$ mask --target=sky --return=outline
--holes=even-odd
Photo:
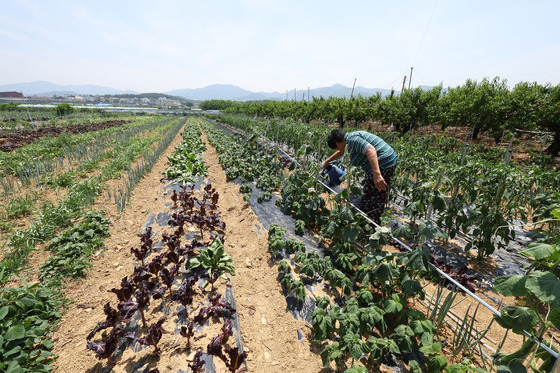
[[[406,87],[420,85],[452,87],[464,84],[467,79],[477,80],[499,77],[512,86],[522,81],[556,85],[560,83],[560,41],[558,25],[560,0],[397,0],[393,1],[363,0],[156,0],[0,0],[0,85],[41,80],[63,85],[91,84],[141,92],[166,92],[178,89],[203,87],[214,84],[231,84],[255,92],[281,92],[327,87],[335,84],[400,90],[407,75]]]

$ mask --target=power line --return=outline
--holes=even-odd
[[[436,0],[429,20],[425,30],[419,47],[413,62],[412,66],[414,66],[424,42],[426,35],[432,19],[435,12],[436,7],[438,2],[438,0]]]

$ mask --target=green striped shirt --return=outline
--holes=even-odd
[[[373,172],[365,154],[365,152],[372,146],[375,148],[380,169],[384,169],[395,166],[398,160],[398,156],[390,145],[376,135],[363,131],[346,132],[345,141],[350,157],[351,165],[360,166],[367,176]]]

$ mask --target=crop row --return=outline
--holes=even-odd
[[[0,126],[1,130],[16,131],[25,128],[32,128],[34,129],[38,127],[58,125],[64,126],[68,124],[90,122],[98,121],[108,116],[98,110],[76,109],[68,104],[61,104],[51,108],[33,107],[25,107],[12,103],[0,104]]]
[[[515,227],[529,223],[536,223],[552,216],[552,211],[560,205],[560,175],[553,170],[548,170],[539,165],[522,167],[513,162],[504,162],[504,153],[499,160],[493,152],[479,153],[480,148],[466,144],[459,146],[454,139],[449,140],[443,137],[421,138],[410,136],[398,137],[394,134],[380,133],[396,150],[400,160],[389,195],[392,202],[398,201],[402,209],[415,221],[431,221],[435,230],[450,238],[459,233],[470,236],[470,243],[465,248],[466,252],[475,249],[479,259],[489,256],[498,248],[505,248],[516,233]],[[325,150],[326,136],[330,128],[287,121],[267,120],[241,117],[223,116],[219,120],[242,130],[249,134],[268,138],[292,153],[304,146],[318,173],[320,161],[328,156]],[[352,172],[358,180],[362,170],[356,169]],[[412,232],[414,227],[410,226],[407,231]],[[439,216],[435,218],[436,211]]]
[[[146,131],[151,131],[158,127],[162,127],[171,122],[167,119],[162,120],[142,120],[119,127],[115,127],[90,133],[75,135],[63,134],[59,136],[45,138],[38,142],[9,153],[0,153],[0,163],[3,167],[0,179],[6,193],[22,186],[27,186],[32,182],[42,183],[49,182],[51,174],[58,168],[66,166],[65,171],[71,173],[75,170],[80,173],[90,173],[100,161],[116,157],[122,150],[126,148],[131,140]]]
[[[443,306],[423,314],[410,307],[413,299],[423,299],[425,292],[421,282],[427,275],[437,282],[442,278],[429,267],[430,253],[426,247],[421,247],[409,253],[393,254],[380,249],[392,239],[391,230],[382,227],[375,229],[348,205],[349,191],[345,190],[327,203],[321,198],[316,169],[311,166],[296,168],[282,184],[282,198],[275,203],[311,230],[320,232],[324,242],[329,242],[328,256],[320,258],[313,254],[298,252],[301,246],[290,241],[283,241],[282,230],[271,227],[269,244],[274,258],[281,250],[292,256],[291,261],[298,263],[295,268],[297,275],[308,282],[322,277],[344,301],[342,305],[333,303],[327,299],[318,298],[313,317],[314,338],[325,346],[322,355],[326,367],[333,361],[340,370],[349,359],[352,366],[348,372],[367,371],[364,367],[379,364],[389,352],[401,354],[419,350],[426,355],[429,371],[461,372],[474,370],[482,372],[483,368],[474,368],[468,361],[450,366],[440,351],[441,345],[436,332],[449,309]],[[508,331],[523,335],[530,331],[538,342],[550,327],[558,328],[558,322],[560,293],[556,290],[548,292],[552,285],[559,290],[560,281],[556,278],[558,246],[538,242],[522,253],[532,259],[535,268],[526,275],[510,275],[496,279],[495,289],[505,296],[518,296],[522,299],[536,297],[539,301],[526,306],[505,306],[495,318],[497,323]],[[509,355],[500,352],[508,332],[490,362],[482,358],[485,369],[491,371],[497,367],[501,372],[526,371],[523,363],[536,369],[539,361],[541,371],[550,371],[555,358],[545,350],[546,344],[536,348],[534,341],[529,340],[517,351]],[[462,326],[456,329],[452,347],[453,357],[465,353],[472,357],[475,350],[479,356],[484,356],[481,347],[482,334],[473,334],[472,322],[476,317],[476,310],[474,315],[465,315]],[[279,268],[285,290],[304,302],[307,296],[300,280],[288,278],[292,272],[287,262],[281,262]],[[305,165],[309,147],[304,144],[297,153],[295,164]],[[548,307],[549,313],[544,317],[538,313],[539,307]],[[420,371],[420,364],[408,361],[413,371]],[[454,293],[450,293],[444,303],[450,304]],[[248,126],[249,136],[253,136],[254,126]],[[560,215],[560,211],[551,211],[555,215]],[[359,360],[361,365],[352,365]],[[232,138],[224,134],[223,139]]]
[[[94,167],[104,160],[109,160],[99,167],[102,171],[80,182],[73,179],[79,174],[73,175],[68,184],[57,186],[68,189],[67,196],[56,205],[49,201],[43,205],[37,217],[28,228],[15,230],[10,236],[0,265],[1,282],[5,285],[0,295],[0,370],[14,372],[26,371],[46,372],[51,370],[54,357],[50,351],[54,343],[49,338],[53,327],[60,318],[62,310],[69,301],[62,292],[63,284],[67,278],[82,278],[90,266],[92,255],[102,249],[103,240],[109,231],[109,222],[102,212],[89,210],[94,201],[98,198],[106,180],[117,177],[127,170],[126,183],[130,188],[148,171],[176,135],[183,124],[180,120],[156,121],[132,124],[108,146],[111,150],[102,157],[89,157]],[[28,254],[37,248],[41,243],[51,254],[37,269],[38,282],[34,285],[14,287],[6,286],[18,282],[17,277],[25,273]],[[19,149],[22,153],[31,152],[41,155],[40,149],[47,150],[44,157],[53,157],[48,148],[61,139],[52,138],[41,144],[33,144]],[[91,134],[73,135],[62,135],[64,142],[71,143]],[[116,128],[112,128],[102,135],[109,141]],[[86,170],[83,163],[79,168],[85,178],[92,169]],[[14,207],[14,215],[25,211]],[[140,162],[130,165],[140,157]]]
[[[117,296],[119,303],[116,309],[108,303],[104,306],[105,321],[99,323],[88,336],[87,348],[93,351],[98,358],[107,359],[110,366],[117,364],[116,360],[123,352],[120,346],[148,345],[153,347],[152,354],[159,355],[165,334],[178,334],[183,337],[184,346],[178,349],[187,353],[196,352],[188,365],[191,372],[203,372],[208,361],[204,356],[211,355],[222,360],[229,371],[237,372],[247,355],[229,341],[234,333],[231,317],[236,311],[218,290],[225,287],[217,280],[234,274],[233,259],[224,252],[225,226],[218,211],[219,195],[210,183],[197,192],[193,183],[207,173],[199,154],[206,148],[200,138],[200,131],[194,121],[189,121],[182,134],[183,140],[168,159],[169,167],[165,176],[172,182],[182,184],[170,193],[170,218],[168,222],[171,231],[161,233],[162,241],[156,242],[155,238],[159,233],[148,227],[139,235],[141,243],[139,247],[132,248],[131,252],[139,262],[132,276],[123,278],[119,287],[109,290]],[[204,353],[200,342],[206,337],[203,332],[212,325],[218,325],[217,321],[221,321],[221,328],[217,335],[210,340]],[[189,233],[194,226],[197,233]],[[149,372],[159,372],[158,367]],[[184,183],[186,177],[190,182]]]

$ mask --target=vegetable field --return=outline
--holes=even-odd
[[[558,173],[538,166],[521,166],[509,159],[507,150],[481,149],[476,145],[433,134],[377,132],[394,146],[401,159],[381,228],[376,226],[351,205],[360,195],[361,171],[347,164],[346,182],[332,191],[320,175],[320,163],[330,154],[325,139],[330,127],[279,119],[221,115],[208,118],[144,116],[112,117],[110,127],[105,118],[90,117],[87,123],[58,122],[54,131],[44,124],[27,129],[4,120],[0,176],[2,195],[0,273],[0,370],[10,372],[244,372],[342,371],[351,372],[498,372],[552,371],[558,352],[560,309],[560,283],[558,279],[560,202]],[[41,137],[32,134],[40,130],[49,134]]]

